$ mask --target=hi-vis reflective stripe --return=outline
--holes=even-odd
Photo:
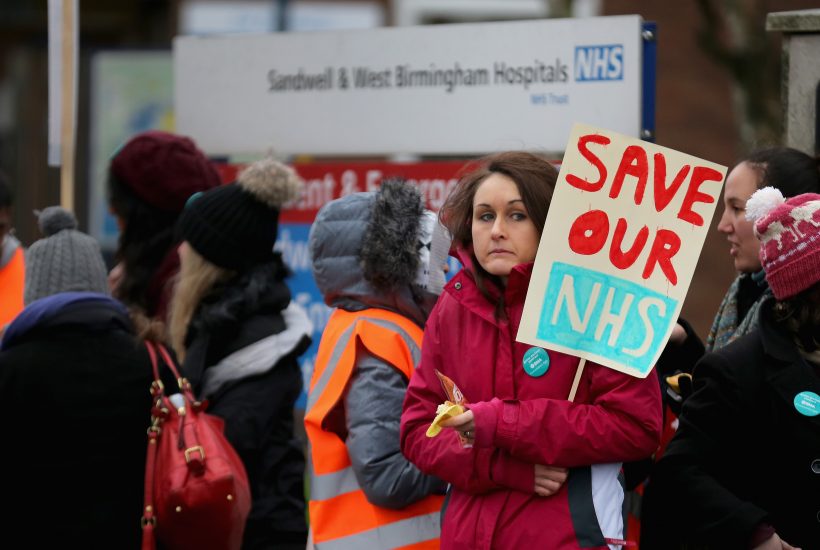
[[[360,486],[353,470],[351,466],[336,472],[322,475],[315,474],[311,465],[311,483],[310,488],[312,500],[327,500],[336,496],[350,492],[360,490]]]
[[[307,405],[307,411],[309,411],[314,407],[316,402],[323,393],[329,380],[334,372],[340,358],[349,343],[351,335],[355,328],[355,323],[345,330],[343,334],[338,339],[326,368],[309,393]],[[420,362],[421,354],[421,350],[412,337],[396,323],[376,318],[363,316],[358,318],[358,320],[363,320],[390,330],[395,332],[401,336],[411,353],[414,366]]]
[[[353,375],[360,345],[409,378],[420,361],[423,331],[410,320],[394,312],[376,309],[352,312],[337,309],[331,314],[320,343],[309,391],[305,422],[309,443],[309,470],[311,477],[310,519],[314,545],[319,550],[347,549],[360,550],[380,549],[421,550],[437,550],[439,546],[439,528],[438,521],[442,496],[430,495],[401,509],[383,508],[372,504],[359,484],[344,442],[338,434],[326,428],[324,422],[344,397],[344,391]]]
[[[351,324],[339,338],[336,345],[333,350],[329,362],[334,368],[329,367],[324,370],[313,388],[310,389],[307,402],[306,412],[311,411],[314,407],[319,398],[324,392],[327,385],[334,371],[336,366],[350,339],[351,335],[355,328],[355,324]]]
[[[383,525],[366,531],[320,543],[315,544],[316,550],[364,550],[374,548],[396,548],[439,538],[439,512],[428,514],[417,516]]]

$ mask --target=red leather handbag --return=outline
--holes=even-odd
[[[154,379],[150,391],[155,400],[152,410],[152,423],[148,430],[148,445],[145,474],[144,510],[142,518],[143,550],[155,550],[157,541],[166,549],[206,548],[216,550],[240,549],[246,520],[251,509],[251,496],[246,472],[240,458],[224,435],[224,422],[220,418],[205,413],[203,403],[195,400],[190,383],[180,375],[166,347],[145,341],[153,367]],[[167,397],[159,375],[158,354],[173,373],[179,385],[179,394]]]

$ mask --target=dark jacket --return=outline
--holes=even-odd
[[[762,307],[758,330],[703,358],[695,368],[694,391],[684,405],[677,433],[653,472],[644,499],[641,546],[644,550],[677,548],[682,542],[689,548],[746,549],[758,525],[767,523],[773,526],[782,539],[805,550],[820,548],[820,417],[801,414],[795,404],[795,397],[806,390],[820,395],[820,368],[800,356],[788,333],[772,319],[772,301]]]
[[[198,308],[189,326],[183,370],[192,383],[198,396],[210,400],[208,411],[225,419],[226,435],[243,460],[251,487],[253,502],[246,530],[244,548],[274,548],[290,543],[305,545],[306,531],[303,477],[305,464],[301,445],[294,437],[293,408],[302,388],[302,374],[296,358],[309,347],[312,327],[304,311],[290,300],[290,293],[284,282],[287,271],[278,255],[275,261],[258,267],[214,289]]]
[[[153,379],[149,357],[144,347],[135,339],[126,309],[120,303],[104,295],[88,293],[62,293],[33,302],[17,318],[6,332],[0,353],[0,411],[4,424],[4,441],[0,459],[3,482],[0,521],[7,534],[13,531],[21,541],[21,547],[34,548],[138,549],[140,544],[144,470],[151,401],[148,389]]]

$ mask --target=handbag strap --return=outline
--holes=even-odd
[[[154,550],[156,546],[155,530],[156,526],[156,511],[154,503],[154,484],[155,468],[163,422],[168,418],[168,407],[172,406],[165,394],[164,387],[160,377],[158,355],[175,377],[181,393],[184,397],[188,415],[195,415],[202,404],[195,400],[191,384],[181,375],[164,344],[156,344],[146,340],[145,345],[151,362],[154,380],[151,385],[150,392],[154,400],[152,407],[152,422],[147,431],[148,439],[144,480],[144,505],[141,523],[143,533],[142,550]],[[186,461],[193,472],[201,472],[204,467],[204,453],[197,443],[194,447],[185,450]]]
[[[143,514],[141,519],[142,535],[142,550],[154,550],[156,546],[155,534],[154,531],[156,527],[156,518],[153,500],[154,474],[158,445],[159,427],[153,423],[148,429],[148,445],[146,457],[146,461],[144,481],[144,503]]]
[[[156,527],[156,510],[154,504],[154,482],[155,468],[163,422],[168,418],[169,413],[168,408],[173,406],[165,394],[163,384],[160,379],[158,355],[175,376],[181,393],[184,397],[186,410],[180,419],[185,425],[180,428],[180,444],[187,440],[191,446],[183,446],[179,448],[184,453],[186,464],[194,475],[202,475],[205,467],[205,456],[203,447],[199,444],[195,419],[203,404],[195,400],[191,384],[186,378],[182,377],[164,344],[156,344],[146,340],[145,344],[152,366],[154,380],[151,385],[150,393],[154,399],[152,407],[152,422],[147,431],[148,437],[144,483],[144,507],[141,522],[143,533],[142,550],[154,550],[156,546],[154,531]],[[183,415],[188,417],[187,422],[183,420]]]
[[[160,377],[158,355],[161,357],[166,366],[170,369],[176,380],[179,387],[180,391],[184,396],[188,405],[193,405],[198,409],[198,404],[194,396],[192,387],[189,381],[181,375],[167,349],[162,343],[154,343],[146,340],[145,343],[152,365],[154,380],[151,393],[156,397],[165,398],[164,387]]]
[[[157,362],[157,355],[152,342],[144,341],[152,364],[154,380],[151,386],[151,395],[155,400],[152,410],[152,422],[147,431],[148,437],[144,481],[144,506],[141,521],[142,535],[142,550],[156,550],[156,540],[154,530],[156,526],[156,518],[153,500],[154,474],[160,431],[161,414],[160,409],[162,404],[161,400],[164,396],[162,384],[160,380]]]

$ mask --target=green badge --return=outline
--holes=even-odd
[[[524,355],[522,363],[524,369],[527,374],[533,377],[539,377],[546,373],[549,367],[550,362],[548,354],[543,348],[533,347],[528,350]]]
[[[805,391],[797,394],[794,399],[794,406],[799,413],[809,417],[817,416],[820,412],[820,396],[813,392],[809,391]]]

